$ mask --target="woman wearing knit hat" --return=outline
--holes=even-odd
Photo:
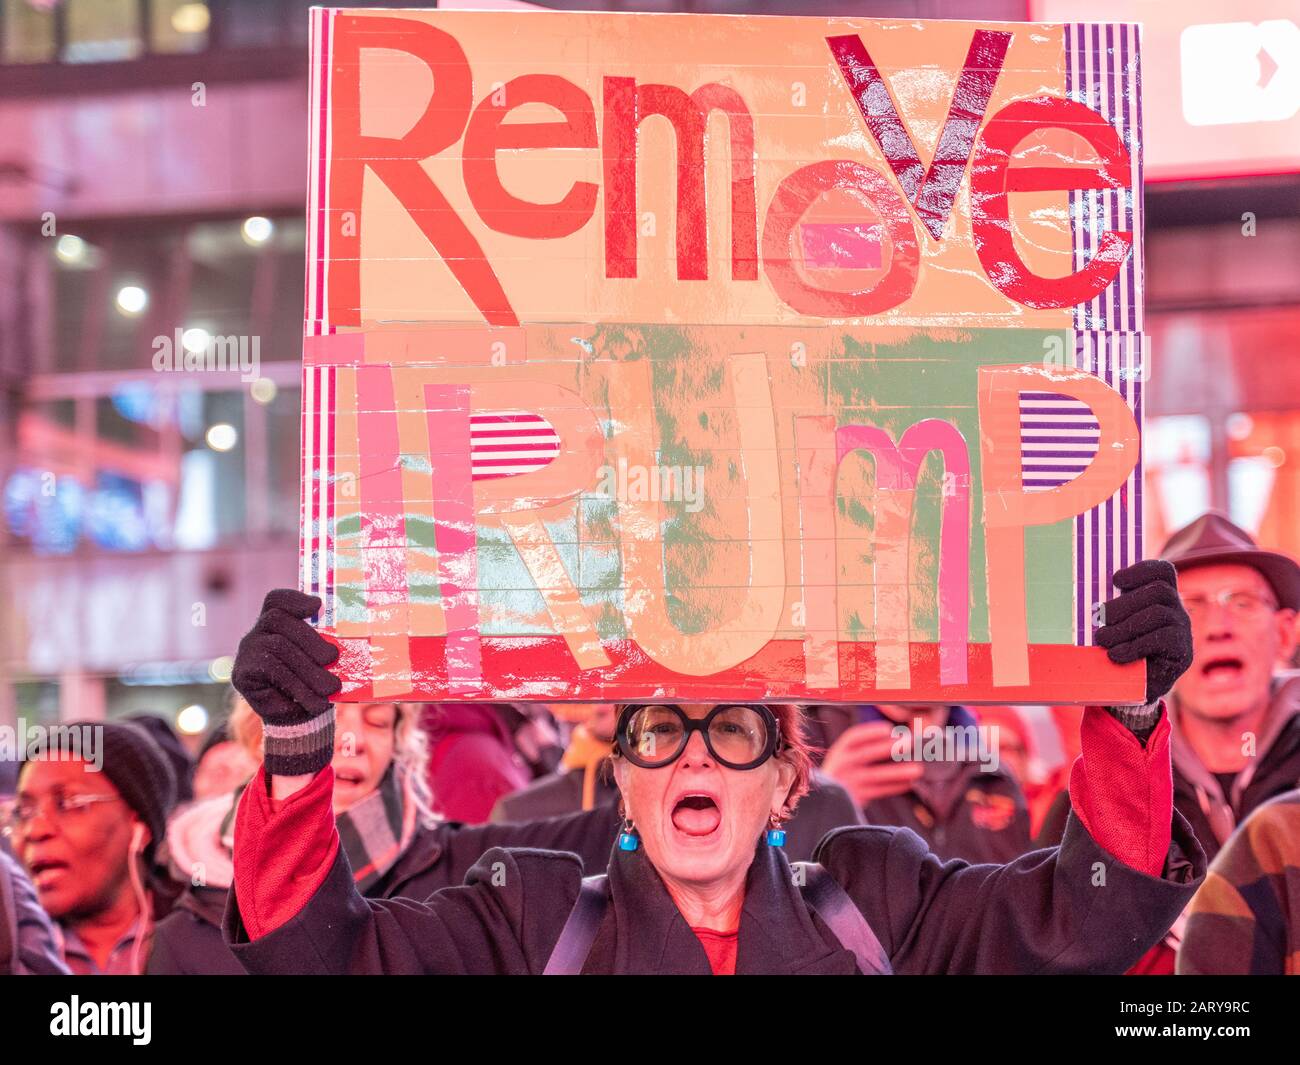
[[[781,827],[806,786],[809,760],[797,708],[746,704],[621,706],[615,774],[627,817],[605,876],[586,879],[575,855],[499,848],[484,853],[461,888],[441,890],[423,903],[361,899],[331,818],[334,675],[327,671],[338,651],[305,622],[322,604],[293,590],[273,592],[237,656],[233,682],[267,723],[264,770],[243,795],[237,817],[234,890],[226,914],[225,937],[250,972],[641,973],[1121,972],[1166,931],[1203,877],[1204,856],[1183,819],[1172,811],[1168,724],[1161,699],[1191,658],[1190,626],[1177,601],[1173,568],[1162,562],[1142,562],[1116,575],[1122,594],[1110,602],[1096,640],[1116,662],[1147,661],[1147,705],[1134,711],[1091,707],[1084,716],[1083,753],[1070,783],[1076,806],[1062,845],[1000,866],[938,861],[909,831],[876,826],[842,828],[827,834],[812,863],[790,868]]]
[[[142,972],[154,921],[169,907],[176,888],[154,869],[154,853],[164,836],[167,817],[175,802],[175,781],[167,758],[143,728],[127,722],[80,722],[70,727],[96,730],[103,764],[76,758],[47,758],[28,761],[20,774],[16,796],[4,819],[16,853],[32,878],[40,903],[56,923],[65,962],[73,974],[137,974]]]

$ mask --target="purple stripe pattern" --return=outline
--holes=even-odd
[[[1076,643],[1090,646],[1093,641],[1093,612],[1097,604],[1113,597],[1112,575],[1142,557],[1142,526],[1141,503],[1142,463],[1140,457],[1136,468],[1118,492],[1098,506],[1075,518],[1076,589]],[[1075,367],[1097,375],[1122,396],[1142,429],[1142,391],[1146,372],[1146,338],[1139,333],[1083,332],[1075,334]]]
[[[1064,26],[1066,95],[1101,114],[1117,131],[1131,158],[1131,187],[1126,190],[1073,190],[1068,194],[1072,231],[1073,270],[1077,271],[1086,266],[1107,232],[1129,232],[1134,234],[1133,249],[1115,281],[1095,298],[1074,308],[1074,326],[1080,330],[1114,330],[1138,332],[1144,328],[1142,311],[1141,128],[1138,65],[1138,27],[1130,24],[1073,24]]]
[[[1020,429],[1023,482],[1026,491],[1046,491],[1067,483],[1084,470],[1096,454],[1099,442],[1098,424],[1092,410],[1085,404],[1068,396],[1027,390],[1020,393]]]
[[[1115,127],[1131,158],[1130,190],[1073,190],[1068,194],[1072,233],[1072,270],[1083,270],[1108,231],[1132,232],[1134,247],[1115,281],[1095,298],[1074,308],[1075,367],[1099,376],[1122,395],[1142,427],[1142,387],[1148,373],[1143,314],[1142,187],[1142,132],[1139,27],[1131,24],[1070,24],[1063,27],[1066,95],[1096,111]],[[1093,615],[1096,605],[1114,596],[1112,574],[1142,557],[1141,461],[1119,493],[1075,519],[1076,643],[1093,644]],[[1051,482],[1080,471],[1068,469],[1069,458],[1054,458],[1058,470],[1035,470],[1033,475]],[[1031,429],[1047,434],[1051,428],[1030,423],[1022,404],[1022,437]],[[1082,438],[1082,419],[1069,435]]]

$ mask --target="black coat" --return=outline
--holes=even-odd
[[[939,858],[959,858],[975,863],[985,862],[1004,863],[1033,849],[1028,808],[1022,792],[1014,777],[1004,770],[984,771],[975,763],[962,768],[958,778],[950,783],[953,793],[945,808],[928,801],[915,790],[873,800],[863,808],[866,823],[909,828],[920,836]]]
[[[484,852],[493,847],[513,846],[545,848],[554,847],[575,853],[598,869],[603,867],[621,825],[615,808],[601,808],[554,820],[523,824],[466,826],[458,823],[443,823],[418,832],[407,850],[384,876],[373,884],[367,897],[387,899],[400,897],[425,898],[442,888],[459,885]],[[243,974],[244,970],[230,952],[221,935],[221,922],[228,892],[220,888],[192,888],[186,891],[176,909],[156,927],[146,972],[160,975]]]
[[[604,872],[621,825],[615,801],[608,801],[590,811],[523,823],[467,826],[448,822],[419,832],[408,849],[366,896],[378,899],[408,898],[422,900],[444,887],[460,885],[484,852],[494,847],[525,847],[577,853],[590,874]],[[221,938],[220,925],[227,892],[223,889],[193,888],[186,892],[175,912],[157,926],[147,971],[152,974],[223,974],[244,972]],[[795,815],[788,823],[787,851],[792,860],[810,860],[819,840],[834,827],[859,823],[855,805],[841,787],[823,778],[800,802]]]
[[[1162,879],[1129,868],[1100,848],[1076,819],[1071,818],[1061,847],[1028,854],[1005,866],[941,862],[909,830],[864,826],[837,829],[822,842],[815,857],[847,892],[878,935],[897,973],[1121,973],[1162,937],[1204,877],[1204,856],[1184,820],[1175,816],[1174,839]],[[224,932],[240,962],[252,973],[475,973],[534,974],[542,972],[578,894],[583,862],[571,853],[494,848],[481,856],[462,887],[441,890],[422,904],[407,900],[365,900],[357,893],[345,857],[340,853],[321,886],[294,919],[254,942],[248,940],[233,891],[226,910]],[[583,972],[593,973],[709,974],[705,951],[676,908],[643,850],[615,851],[608,865],[611,899]],[[737,974],[851,974],[856,964],[804,902],[782,850],[759,842],[749,871],[738,939]]]

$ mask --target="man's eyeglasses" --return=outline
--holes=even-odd
[[[633,764],[643,768],[659,768],[671,764],[684,752],[693,732],[701,732],[708,752],[722,766],[737,770],[754,769],[780,750],[779,726],[773,713],[763,704],[720,704],[702,718],[691,718],[681,707],[671,704],[624,707],[619,718],[617,738],[620,753]]]
[[[52,815],[57,819],[74,818],[83,814],[94,805],[100,803],[125,801],[119,796],[96,794],[66,794],[58,791],[50,797]],[[0,805],[0,828],[6,836],[25,829],[39,815],[41,804],[39,800],[29,798],[16,800]]]
[[[1190,618],[1194,621],[1203,620],[1209,613],[1212,605],[1217,605],[1225,609],[1231,617],[1246,618],[1277,611],[1279,606],[1274,600],[1243,591],[1224,590],[1209,596],[1204,595],[1184,596],[1182,602]]]

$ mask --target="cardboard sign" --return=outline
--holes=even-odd
[[[323,598],[320,628],[342,646],[343,699],[448,699],[1141,702],[1143,667],[1115,668],[1091,641],[1113,572],[1141,557],[1140,403],[1148,362],[1143,342],[1137,27],[720,16],[313,10],[312,117],[304,371],[302,587]]]

